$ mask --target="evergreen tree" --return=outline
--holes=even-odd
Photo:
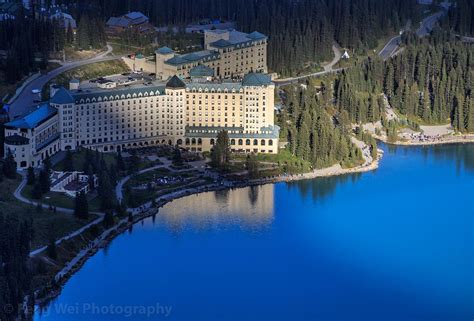
[[[74,214],[77,218],[82,219],[88,219],[89,215],[88,203],[86,195],[83,191],[76,196],[75,203]]]
[[[248,172],[249,177],[253,179],[258,177],[259,167],[259,163],[255,154],[254,153],[250,153],[252,154],[247,155],[246,163],[246,167]]]
[[[74,171],[74,165],[72,152],[69,149],[68,151],[67,149],[66,154],[63,164],[63,171],[70,172]]]
[[[42,194],[48,193],[50,191],[51,183],[49,172],[44,168],[40,171],[39,178],[39,186],[40,184]]]
[[[34,184],[32,191],[32,198],[37,200],[41,199],[41,198],[43,194],[42,187],[41,189],[41,184],[38,182]]]
[[[51,238],[47,247],[47,253],[48,257],[54,260],[57,259],[57,254],[56,241],[53,239],[55,238]]]
[[[17,165],[13,156],[11,152],[8,152],[7,156],[3,164],[3,175],[7,178],[11,179],[15,179],[17,174]]]
[[[120,171],[124,171],[126,170],[126,166],[122,156],[121,151],[119,151],[117,155],[116,164],[117,162],[117,169]]]
[[[222,170],[226,168],[230,160],[230,147],[229,138],[226,130],[219,132],[214,146],[211,151],[211,156],[212,164],[216,167]]]
[[[36,182],[36,178],[35,173],[33,167],[29,166],[27,172],[27,184],[30,185],[35,185]]]

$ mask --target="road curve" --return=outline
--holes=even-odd
[[[282,86],[297,82],[302,79],[308,78],[310,77],[321,76],[330,73],[334,72],[338,72],[342,70],[342,68],[334,69],[334,67],[340,60],[342,56],[342,54],[339,48],[335,45],[333,45],[332,49],[334,53],[334,57],[332,61],[327,64],[323,66],[324,70],[324,71],[312,73],[300,76],[287,78],[283,79],[279,79],[272,81],[278,86]]]
[[[426,18],[420,23],[420,27],[416,30],[416,34],[420,37],[424,37],[430,34],[433,29],[438,21],[446,14],[449,8],[442,4],[442,10]],[[384,60],[385,60],[393,56],[397,51],[401,43],[402,37],[401,35],[398,35],[389,40],[382,50],[379,52],[379,56]]]
[[[42,75],[26,84],[21,92],[14,101],[10,103],[9,113],[10,119],[12,119],[25,113],[35,106],[34,100],[39,99],[39,95],[31,93],[33,89],[41,89],[52,79],[64,72],[84,65],[100,62],[115,60],[121,58],[121,56],[106,56],[111,52],[112,48],[108,45],[108,50],[105,52],[95,57],[90,59],[66,63],[59,67],[47,73]]]

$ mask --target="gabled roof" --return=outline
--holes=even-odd
[[[214,75],[214,70],[211,68],[205,65],[199,65],[195,67],[194,66],[191,70],[190,68],[189,75],[192,77],[213,77]]]
[[[260,33],[256,31],[253,32],[248,35],[248,38],[255,40],[266,39],[267,37],[261,33]]]
[[[166,84],[166,88],[185,88],[186,86],[185,84],[178,76],[174,75],[174,76],[170,78]]]
[[[12,121],[5,124],[5,127],[10,128],[16,128],[31,129],[36,127],[45,121],[57,114],[57,109],[51,106],[46,102],[45,104],[41,105],[35,110],[16,119]]]
[[[124,28],[129,26],[130,25],[130,21],[129,20],[122,17],[110,17],[106,24],[107,26],[122,27]]]
[[[63,87],[61,87],[55,94],[50,101],[51,103],[56,104],[71,104],[75,102],[75,101],[71,94],[70,94],[68,90],[67,90]]]
[[[139,12],[132,12],[128,13],[124,16],[127,17],[129,19],[135,20],[136,19],[142,19],[144,18],[148,20],[148,16],[147,18],[143,13]]]
[[[156,53],[163,54],[167,54],[174,53],[174,51],[170,48],[165,46],[163,47],[162,47],[157,50],[156,49]]]
[[[242,85],[245,86],[259,86],[270,85],[271,83],[271,78],[268,74],[258,73],[250,73],[246,75],[245,75],[242,81]]]
[[[224,33],[228,33],[228,39],[220,39],[214,42],[210,43],[210,46],[217,48],[223,48],[236,46],[243,47],[247,47],[253,45],[254,42],[268,38],[265,35],[255,31],[250,34],[245,33],[234,30],[229,30]],[[216,33],[214,30],[209,32]]]
[[[212,46],[220,48],[228,47],[233,45],[232,43],[226,40],[222,39],[219,40],[212,43],[211,44]]]

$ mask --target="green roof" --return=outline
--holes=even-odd
[[[174,76],[170,78],[166,84],[166,87],[169,88],[185,88],[186,86],[186,85],[178,76],[174,75]]]
[[[52,117],[57,114],[57,109],[51,106],[47,103],[44,104],[39,106],[38,105],[37,109],[14,120],[5,124],[5,127],[10,128],[15,128],[32,129],[44,122]]]
[[[202,50],[204,51],[199,51],[181,55],[178,55],[164,62],[167,64],[174,65],[180,65],[198,62],[203,61],[215,60],[219,58],[220,56],[219,52],[207,50]]]
[[[163,47],[162,47],[157,50],[156,49],[156,53],[163,54],[170,54],[175,52],[170,48],[165,46]]]
[[[63,87],[62,87],[58,89],[58,90],[54,95],[50,101],[51,103],[56,104],[71,104],[75,102],[74,99],[68,90],[67,90]]]
[[[207,66],[203,65],[199,65],[195,67],[194,67],[189,71],[189,75],[192,77],[213,77],[214,75],[214,70],[211,68]]]
[[[269,85],[272,83],[271,78],[268,74],[258,73],[250,73],[246,75],[245,75],[242,81],[242,86],[264,86]]]

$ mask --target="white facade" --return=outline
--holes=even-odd
[[[209,151],[214,143],[218,133],[223,130],[228,131],[232,150],[243,152],[278,153],[279,126],[274,126],[274,85],[266,74],[249,74],[240,82],[191,82],[186,84],[175,75],[165,84],[150,83],[107,89],[103,88],[68,90],[63,88],[59,89],[49,103],[49,108],[56,112],[50,119],[30,131],[41,134],[45,128],[50,128],[50,135],[57,137],[49,156],[60,150],[74,150],[81,146],[104,152],[116,151],[136,147],[163,144],[177,145],[192,151]],[[15,151],[15,158],[21,168],[39,165],[36,153]],[[22,148],[28,149],[34,140],[23,140]],[[10,126],[15,126],[13,121]]]

